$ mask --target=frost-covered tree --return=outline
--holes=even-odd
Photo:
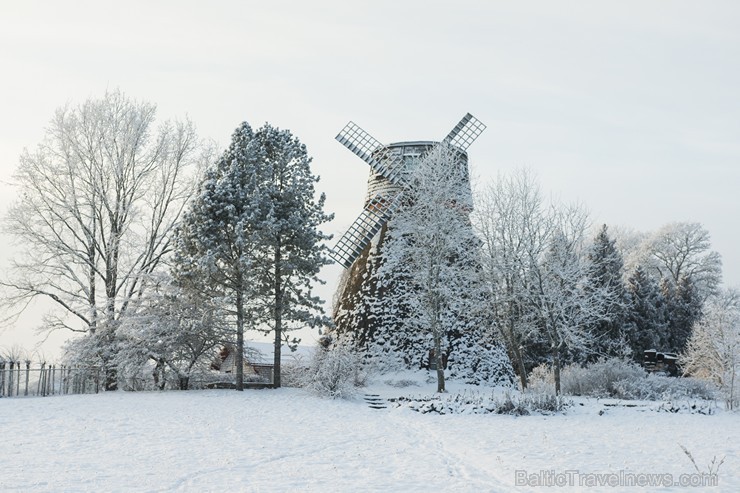
[[[611,356],[621,355],[623,351],[623,328],[627,314],[626,292],[623,280],[623,262],[622,257],[616,246],[616,241],[609,236],[607,225],[602,225],[587,253],[587,265],[588,279],[587,290],[597,290],[601,289],[605,297],[603,306],[604,310],[603,317],[588,329],[594,335],[599,353]]]
[[[650,349],[660,350],[667,339],[666,302],[656,281],[639,265],[627,280],[628,315],[624,331],[626,341],[631,350],[634,360],[642,362],[644,351]]]
[[[248,123],[243,123],[233,132],[231,144],[216,163],[206,171],[196,197],[190,204],[178,229],[174,270],[176,279],[193,287],[209,299],[221,299],[226,301],[235,320],[236,368],[236,390],[243,390],[243,352],[245,327],[256,329],[260,322],[256,300],[261,293],[260,279],[258,266],[259,258],[257,225],[263,212],[264,200],[260,187],[261,177],[256,173],[265,154]]]
[[[433,363],[436,370],[438,392],[445,392],[445,355],[449,350],[451,331],[469,331],[470,316],[481,303],[483,294],[479,271],[479,243],[472,230],[469,219],[472,202],[468,185],[467,167],[455,148],[439,143],[415,167],[403,206],[393,217],[394,232],[389,238],[388,252],[392,252],[380,268],[381,278],[384,271],[391,273],[396,282],[394,289],[399,290],[387,299],[396,305],[402,305],[405,312],[405,324],[412,332],[431,338]]]
[[[150,366],[155,386],[164,390],[169,374],[174,375],[181,390],[187,390],[192,376],[208,370],[218,350],[225,340],[226,317],[221,306],[182,285],[175,285],[170,278],[164,277],[159,285],[138,301],[135,312],[124,321],[119,329],[118,342],[119,349],[115,358],[116,366],[123,377],[129,374],[138,375],[143,368]]]
[[[24,151],[15,175],[18,197],[3,221],[4,231],[20,245],[20,253],[13,259],[9,273],[0,282],[8,290],[3,303],[12,309],[26,306],[29,300],[39,298],[50,300],[54,308],[45,316],[43,329],[63,329],[95,335],[95,343],[108,344],[114,341],[117,323],[125,317],[130,303],[145,292],[149,277],[159,269],[172,247],[171,234],[193,187],[187,170],[202,158],[202,147],[190,122],[166,122],[155,125],[156,107],[149,103],[132,100],[118,90],[75,106],[66,106],[57,110],[47,129],[43,140],[34,151]],[[99,353],[107,360],[115,348],[101,348]],[[109,371],[108,388],[115,388],[115,375]]]
[[[604,286],[588,285],[588,268],[584,261],[582,246],[588,216],[585,210],[579,206],[563,206],[555,210],[552,219],[553,228],[548,238],[548,248],[540,258],[530,257],[528,263],[526,310],[525,318],[547,339],[551,354],[556,394],[561,394],[560,375],[563,352],[567,350],[591,351],[596,341],[587,328],[606,318],[606,307],[610,299],[609,292]]]
[[[669,279],[674,286],[678,285],[682,278],[687,278],[694,284],[698,295],[702,301],[711,295],[715,293],[721,282],[722,276],[722,264],[720,254],[711,250],[710,236],[708,231],[699,223],[678,222],[666,225],[650,237],[645,246],[649,255],[647,265],[657,273],[656,277]]]
[[[290,338],[289,332],[294,329],[324,325],[329,323],[323,312],[323,301],[312,293],[312,286],[323,281],[317,277],[321,267],[329,263],[325,241],[331,238],[318,229],[334,217],[324,212],[325,195],[316,195],[315,185],[320,179],[311,173],[311,160],[304,145],[287,130],[281,130],[266,124],[254,134],[254,139],[259,146],[261,157],[256,163],[255,175],[259,178],[259,214],[254,225],[257,236],[258,257],[255,265],[258,269],[262,316],[274,337],[274,387],[281,386],[280,369],[282,343],[297,344],[298,340]]]
[[[490,297],[489,311],[496,320],[507,344],[507,348],[516,365],[522,387],[526,387],[529,362],[547,357],[555,367],[557,377],[562,358],[567,352],[590,350],[594,343],[588,328],[605,317],[608,290],[602,285],[588,284],[588,265],[585,261],[582,245],[588,215],[581,207],[545,202],[535,178],[528,172],[522,170],[509,177],[501,176],[486,190],[481,201],[477,222],[483,242],[483,269]]]
[[[310,172],[310,161],[305,148],[289,131],[276,129],[267,124],[255,132],[244,122],[234,132],[231,145],[213,168],[207,171],[199,195],[183,218],[178,245],[178,272],[195,284],[199,278],[204,288],[212,291],[210,296],[226,296],[230,301],[236,323],[236,351],[237,390],[243,387],[243,338],[245,328],[273,331],[275,344],[274,386],[280,387],[280,354],[283,341],[288,341],[287,332],[292,328],[312,326],[325,322],[321,308],[321,300],[310,293],[319,269],[328,262],[323,241],[328,238],[317,228],[332,218],[323,212],[324,196],[316,197],[314,185],[319,179]]]
[[[740,293],[734,290],[726,290],[709,300],[703,316],[695,323],[685,351],[679,359],[685,374],[713,381],[724,393],[727,405],[731,409],[736,408],[740,399]]]
[[[501,332],[511,359],[518,373],[522,388],[527,388],[527,347],[536,336],[536,330],[525,320],[526,308],[528,268],[530,258],[537,258],[545,251],[550,222],[548,218],[547,207],[536,179],[531,173],[525,170],[519,170],[510,176],[500,175],[481,194],[476,205],[475,223],[482,241],[482,269],[484,281],[488,292],[488,308],[497,328]]]

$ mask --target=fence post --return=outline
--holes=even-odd
[[[0,360],[0,397],[4,397],[5,387],[5,361]]]
[[[9,363],[8,382],[8,388],[7,395],[11,398],[13,394],[13,390],[14,382],[13,380],[14,376],[15,362],[11,360]]]
[[[20,396],[20,390],[21,370],[21,361],[18,361],[16,365],[17,370],[16,383],[16,396]]]
[[[24,396],[28,396],[29,385],[30,369],[31,362],[30,360],[26,360],[26,372],[25,387]]]
[[[40,364],[39,377],[37,388],[37,395],[41,396],[45,395],[43,393],[45,390],[45,384],[44,380],[45,376],[45,362],[44,362]]]

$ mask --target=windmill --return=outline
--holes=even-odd
[[[442,141],[417,141],[382,144],[351,121],[335,138],[371,167],[364,209],[336,244],[331,253],[332,258],[345,268],[339,280],[333,306],[333,326],[327,335],[338,345],[352,348],[379,371],[401,369],[431,369],[434,358],[428,332],[408,323],[412,318],[415,289],[402,265],[387,261],[404,257],[403,242],[396,241],[403,233],[403,226],[394,222],[394,216],[411,200],[424,200],[415,193],[416,172],[434,168],[441,153],[433,152],[439,146],[450,146],[452,151],[448,165],[461,168],[451,169],[450,180],[462,180],[445,189],[457,194],[447,202],[465,215],[460,225],[467,223],[470,231],[460,230],[456,239],[463,244],[475,244],[476,238],[468,217],[472,203],[467,165],[467,149],[485,129],[485,125],[467,113]],[[475,312],[458,312],[456,307],[446,326],[444,354],[451,377],[465,378],[469,382],[508,382],[513,374],[506,352],[488,337],[485,324]],[[461,293],[461,301],[472,298]],[[450,257],[450,263],[459,261]]]
[[[334,260],[348,270],[376,235],[398,209],[405,191],[411,186],[407,178],[408,172],[409,156],[420,160],[421,165],[429,151],[439,144],[448,144],[464,153],[483,131],[487,127],[468,112],[441,142],[408,142],[384,145],[374,138],[353,122],[349,122],[336,137],[338,141],[370,166],[371,176],[368,185],[368,196],[363,210],[333,248],[330,255]]]

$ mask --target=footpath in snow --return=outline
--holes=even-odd
[[[272,492],[295,491],[338,492],[462,492],[554,491],[546,485],[569,481],[555,491],[740,491],[740,416],[719,410],[713,415],[660,412],[651,407],[623,407],[609,401],[581,400],[564,415],[535,416],[422,414],[403,407],[372,408],[362,394],[350,401],[320,399],[298,389],[235,391],[222,390],[151,393],[115,392],[91,395],[6,399],[0,400],[0,492]],[[697,472],[680,445],[690,451],[698,465],[704,470],[714,457],[726,460],[719,470],[718,487],[666,487],[664,482]],[[646,488],[586,487],[598,480],[606,481],[615,475],[625,481],[637,475],[659,475],[660,485]],[[375,398],[430,394],[434,388],[396,388],[379,385],[364,390]]]

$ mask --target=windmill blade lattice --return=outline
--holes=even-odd
[[[385,145],[378,141],[353,122],[349,122],[336,137],[335,139],[364,161],[377,173],[384,177],[393,183],[400,183],[402,180],[400,173],[403,167],[403,157],[392,154]]]
[[[353,122],[349,122],[336,137],[339,142],[368,164],[374,172],[396,185],[396,190],[390,198],[376,195],[368,201],[360,214],[330,252],[331,257],[346,268],[350,268],[363,251],[399,207],[405,189],[410,186],[404,175],[405,160],[403,154],[392,151],[391,146],[385,146]],[[487,127],[468,112],[441,142],[458,148],[464,152]],[[425,156],[429,156],[429,148]],[[426,157],[422,157],[422,164]],[[431,148],[437,147],[438,143]]]
[[[448,143],[465,151],[487,127],[484,124],[478,120],[469,113],[468,112],[453,129],[443,140],[444,143]]]
[[[371,200],[341,238],[330,253],[331,257],[346,268],[350,268],[353,263],[360,255],[365,248],[388,220],[399,204],[402,193],[398,193],[390,202],[379,196]]]

